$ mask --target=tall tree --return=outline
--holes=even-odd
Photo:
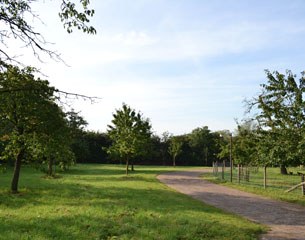
[[[150,123],[148,119],[143,117],[141,113],[137,112],[126,104],[122,104],[122,109],[118,109],[113,115],[112,125],[108,125],[108,135],[112,141],[112,145],[108,148],[108,152],[113,155],[118,156],[126,161],[126,175],[128,175],[130,160],[133,168],[133,162],[132,162],[134,158],[145,154],[145,147],[148,143],[150,139],[151,135],[151,127]]]
[[[8,159],[14,159],[14,170],[11,185],[11,191],[14,193],[18,192],[18,185],[21,166],[23,161],[32,154],[34,138],[41,133],[46,134],[54,123],[51,121],[55,119],[54,115],[60,119],[59,108],[55,105],[54,88],[50,87],[48,82],[40,79],[35,79],[33,73],[35,72],[33,68],[28,68],[20,69],[17,67],[9,66],[7,70],[3,72],[0,72],[0,88],[1,92],[0,97],[0,125],[10,126],[4,135],[7,142],[3,155]]]
[[[32,0],[0,0],[0,21],[1,25],[0,36],[0,62],[3,67],[4,62],[15,60],[15,57],[8,54],[6,49],[9,42],[14,41],[19,42],[25,46],[31,48],[35,56],[39,57],[39,52],[45,53],[51,57],[54,58],[60,59],[60,55],[54,51],[51,50],[46,47],[47,42],[40,33],[36,31],[32,21],[30,21],[28,16],[32,16],[32,19],[42,20],[40,16],[37,13],[33,12],[31,7],[34,1]],[[88,25],[90,19],[94,14],[94,10],[89,8],[90,4],[90,0],[78,0],[79,4],[74,3],[78,1],[61,0],[59,3],[59,17],[68,33],[71,33],[75,29],[79,29],[86,33],[93,34],[97,32],[93,27]]]
[[[267,83],[261,85],[262,91],[257,98],[250,102],[250,110],[256,107],[259,112],[256,117],[261,131],[261,137],[268,139],[272,139],[273,144],[270,147],[267,161],[273,160],[273,164],[281,165],[281,173],[287,174],[286,167],[290,165],[296,165],[304,162],[304,158],[305,150],[304,146],[305,126],[305,106],[303,98],[305,91],[305,82],[304,71],[301,75],[301,78],[297,80],[297,77],[290,71],[286,70],[286,75],[278,72],[271,72],[267,70],[266,72],[267,78]]]

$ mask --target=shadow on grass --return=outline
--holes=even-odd
[[[120,167],[112,166],[85,165],[78,169],[71,169],[67,175],[59,179],[45,179],[37,177],[37,173],[23,176],[27,180],[23,183],[29,188],[21,189],[21,195],[0,194],[0,216],[1,220],[0,231],[4,239],[109,239],[116,236],[123,239],[227,239],[231,237],[235,239],[249,239],[254,238],[261,228],[251,226],[245,221],[241,224],[239,220],[233,223],[232,216],[174,191],[161,184],[153,177],[156,173],[173,170],[169,168],[159,168],[138,167],[136,172],[127,177],[123,174]],[[235,230],[231,230],[233,225]]]
[[[72,175],[101,175],[105,176],[110,175],[127,175],[125,174],[126,168],[125,170],[125,165],[114,165],[92,164],[76,164],[78,165],[72,167],[66,172],[63,174]],[[175,169],[171,167],[161,167],[161,168],[157,166],[142,166],[136,165],[135,167],[135,171],[133,171],[129,170],[129,175],[146,174],[157,174],[162,172],[179,170],[179,168]]]
[[[216,223],[207,219],[196,219],[196,216],[188,216],[187,220],[185,215],[180,215],[175,218],[171,215],[160,215],[151,213],[146,215],[140,214],[127,209],[128,212],[120,212],[112,214],[97,215],[90,215],[82,213],[73,214],[69,216],[54,217],[54,216],[43,217],[37,216],[28,221],[10,218],[5,219],[0,226],[1,235],[7,239],[62,239],[66,240],[71,239],[161,239],[181,239],[255,239],[255,235],[260,231],[248,228],[246,225],[236,225],[232,230],[232,222]],[[241,238],[243,232],[249,232]]]

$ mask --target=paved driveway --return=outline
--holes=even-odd
[[[272,229],[268,233],[263,235],[261,239],[272,239],[276,240],[285,239],[292,239],[305,240],[305,207],[299,206],[294,204],[273,200],[253,194],[219,185],[203,180],[199,176],[207,170],[194,170],[196,171],[173,172],[159,175],[157,178],[162,182],[172,188],[180,192],[191,196],[194,198],[216,207],[242,216],[253,221],[267,225]]]

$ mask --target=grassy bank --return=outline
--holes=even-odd
[[[205,205],[188,197],[171,190],[156,180],[155,176],[165,171],[173,170],[173,168],[151,167],[137,167],[137,171],[128,177],[124,176],[124,170],[122,166],[96,165],[79,165],[74,167],[67,173],[56,179],[41,178],[43,174],[30,168],[23,168],[20,183],[20,194],[14,196],[8,192],[8,188],[11,176],[10,171],[0,175],[0,239],[121,239],[234,239],[255,239],[262,230],[261,226]]]
[[[238,173],[236,168],[234,169],[233,174],[233,183],[230,182],[230,175],[228,167],[223,178],[226,180],[222,180],[221,167],[216,177],[213,173],[208,173],[203,175],[203,178],[212,182],[235,188],[241,190],[257,194],[275,199],[299,204],[305,206],[305,197],[301,193],[301,188],[297,188],[297,189],[289,193],[285,192],[289,188],[301,182],[301,177],[296,172],[305,172],[297,168],[288,168],[294,175],[284,175],[280,174],[279,168],[267,168],[267,186],[264,190],[264,183],[263,168],[255,169],[255,171],[250,171],[249,181],[247,181],[241,177],[240,183],[238,183],[237,177]]]

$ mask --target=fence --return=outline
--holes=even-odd
[[[232,182],[243,185],[248,186],[272,189],[281,189],[284,191],[286,191],[293,188],[294,186],[299,185],[297,189],[293,191],[293,194],[300,194],[300,192],[305,196],[305,185],[300,183],[304,182],[304,178],[305,168],[303,167],[288,168],[288,175],[282,175],[279,168],[267,168],[252,166],[233,166],[232,171]],[[231,181],[231,169],[229,164],[224,162],[213,162],[213,175],[219,179],[229,181]]]

